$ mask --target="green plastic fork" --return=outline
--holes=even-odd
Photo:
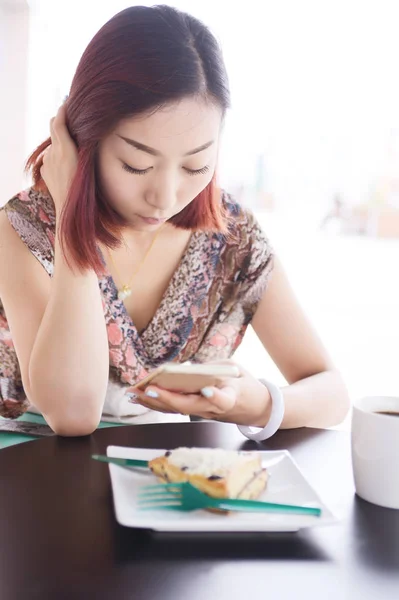
[[[259,511],[298,514],[319,517],[322,512],[320,508],[282,504],[251,500],[225,498],[219,499],[214,498],[207,495],[196,488],[186,481],[185,483],[174,483],[154,485],[147,485],[140,488],[137,500],[139,510],[167,510],[192,511],[200,509],[213,508],[232,511],[250,511],[261,512]]]

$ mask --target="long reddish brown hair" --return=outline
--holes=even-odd
[[[66,117],[68,129],[78,148],[79,157],[77,170],[61,215],[60,236],[63,248],[81,270],[91,268],[102,273],[103,267],[97,249],[98,241],[114,249],[120,245],[119,232],[126,222],[111,206],[102,192],[96,172],[96,155],[99,142],[112,131],[121,119],[157,109],[186,97],[202,97],[219,105],[224,114],[229,105],[229,93],[227,77],[220,48],[212,33],[198,20],[169,6],[144,7],[138,6],[123,10],[106,23],[92,39],[82,56],[73,79],[66,107]],[[222,204],[214,176],[209,185],[184,209],[170,220],[175,226],[184,229],[218,231],[225,232],[227,228]],[[29,157],[26,167],[32,174],[35,189],[48,192],[40,173],[43,152],[52,141],[49,137]]]

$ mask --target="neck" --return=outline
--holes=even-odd
[[[137,229],[130,227],[126,227],[121,230],[121,235],[122,243],[128,246],[133,245],[140,245],[145,244],[153,240],[154,237],[158,237],[162,232],[162,230],[167,229],[167,224],[165,223],[158,226],[150,228],[142,229]]]

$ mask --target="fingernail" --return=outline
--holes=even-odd
[[[201,396],[202,394],[205,398],[209,398],[213,397],[214,393],[213,389],[209,387],[205,387],[201,389]]]
[[[131,392],[128,392],[124,395],[128,398],[128,402],[131,403],[135,404],[138,403],[138,396],[135,394]]]
[[[151,389],[145,391],[145,395],[151,398],[158,398],[159,396],[159,394],[155,391]]]

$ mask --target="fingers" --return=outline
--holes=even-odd
[[[54,125],[55,117],[54,117],[50,119],[50,134],[52,141],[54,141],[56,136],[55,130],[54,129]]]
[[[208,418],[221,417],[235,406],[237,399],[237,392],[232,386],[227,386],[223,389],[213,388],[204,388],[202,395],[196,394],[180,394],[161,389],[154,386],[149,386],[144,392],[131,387],[131,391],[137,395],[140,403],[149,408],[162,412],[186,414],[192,414]]]
[[[217,414],[226,413],[232,410],[237,402],[238,394],[237,390],[231,385],[229,385],[222,388],[205,388],[202,390],[202,394],[207,400],[209,404],[209,410]]]
[[[42,158],[43,164],[45,163],[48,157],[49,152],[51,147],[51,143],[50,145],[46,147],[42,154]]]
[[[133,390],[137,396],[140,403],[149,408],[162,412],[186,414],[197,414],[203,408],[200,403],[201,397],[196,395],[180,394],[174,393],[152,386],[147,388],[144,392],[140,390]]]
[[[49,158],[49,154],[51,150],[51,143],[50,145],[46,147],[42,154],[42,164],[40,168],[40,174],[45,183],[46,181],[46,165]]]
[[[196,414],[195,412],[199,396],[193,395],[186,395],[174,393],[158,388],[154,386],[150,386],[144,391],[132,388],[132,392],[137,395],[140,403],[149,408],[162,412],[186,414]]]
[[[55,117],[51,118],[50,123],[50,132],[53,143],[71,143],[72,141],[70,137],[69,132],[66,125],[66,108],[64,103],[59,108]]]
[[[139,404],[151,410],[152,410],[163,413],[170,414],[187,414],[189,413],[185,413],[174,410],[161,404],[157,404],[152,401],[147,402],[144,400],[140,399]]]
[[[53,141],[59,141],[59,138],[63,122],[61,116],[61,121],[60,118],[60,111],[62,107],[60,107],[57,112],[56,116],[51,118],[50,121],[50,132],[52,140]]]
[[[66,124],[66,105],[62,103],[57,112],[55,119],[58,126],[65,126]]]

